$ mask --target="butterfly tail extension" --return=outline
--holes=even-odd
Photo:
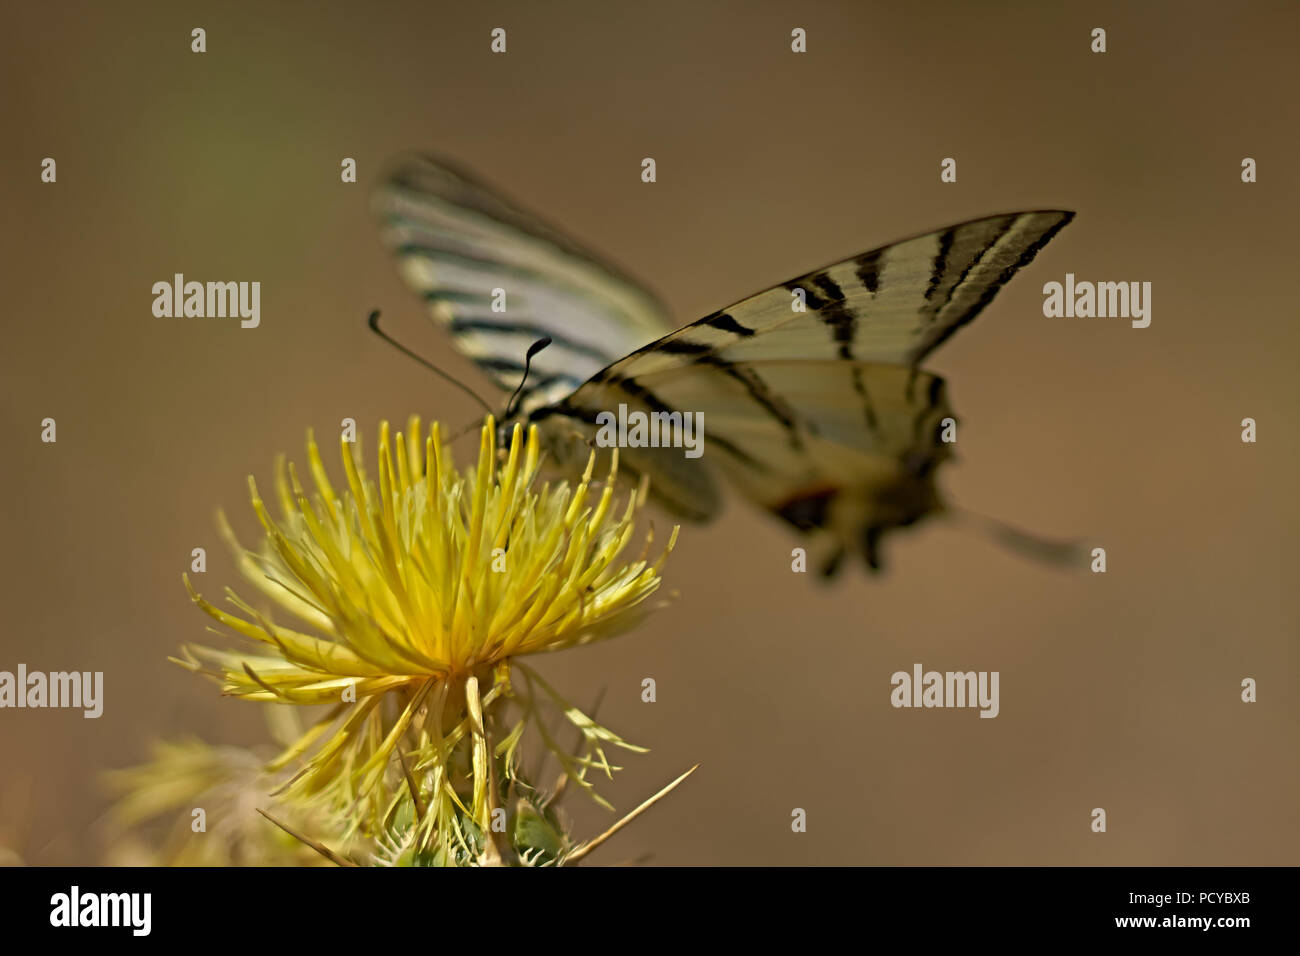
[[[959,508],[953,508],[948,513],[959,525],[973,529],[1003,548],[1028,559],[1047,565],[1065,568],[1083,566],[1086,550],[1080,541],[1052,539],[1014,526],[1001,520]]]

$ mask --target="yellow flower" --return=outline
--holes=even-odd
[[[594,453],[580,482],[535,486],[540,454],[537,430],[515,427],[507,454],[498,455],[492,418],[482,425],[478,466],[457,472],[435,422],[422,442],[419,419],[412,417],[405,435],[380,427],[377,481],[367,479],[356,444],[340,442],[348,490],[336,493],[309,432],[307,461],[316,492],[310,499],[294,466],[276,468],[281,519],[271,518],[251,477],[251,498],[266,535],[258,552],[243,552],[222,520],[246,576],[270,600],[308,626],[301,630],[283,626],[228,591],[235,614],[219,609],[186,585],[196,603],[213,618],[261,647],[254,655],[190,646],[180,664],[218,676],[225,694],[257,701],[334,706],[269,767],[275,771],[313,752],[285,790],[302,798],[325,795],[340,813],[367,800],[369,814],[351,814],[379,833],[403,798],[413,800],[424,823],[425,845],[448,839],[459,812],[485,834],[496,782],[492,768],[503,752],[510,762],[523,720],[494,749],[484,712],[497,700],[517,696],[509,681],[510,660],[521,655],[566,648],[615,633],[631,624],[641,603],[660,585],[659,571],[677,535],[655,562],[640,558],[618,561],[632,538],[641,491],[619,506],[615,500],[616,452],[603,488],[593,487]],[[584,787],[587,766],[611,770],[600,744],[628,745],[572,707],[528,671],[588,742],[592,755],[576,759],[558,754],[567,773]],[[536,702],[527,698],[524,721],[535,716]]]

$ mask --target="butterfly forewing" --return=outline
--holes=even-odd
[[[1074,215],[1070,212],[1049,210],[1006,214],[974,220],[877,249],[809,273],[759,293],[652,342],[607,370],[602,378],[636,377],[678,365],[782,359],[833,359],[914,364],[981,311],[1019,268],[1025,265]]]

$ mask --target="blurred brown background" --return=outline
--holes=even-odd
[[[165,661],[179,644],[206,636],[179,580],[194,546],[209,548],[208,593],[238,582],[211,520],[219,505],[252,541],[245,475],[267,480],[277,451],[301,459],[304,430],[421,414],[463,424],[475,406],[370,335],[363,316],[380,306],[398,335],[486,391],[400,282],[368,210],[368,191],[389,156],[414,146],[450,154],[658,288],[684,323],[780,280],[916,232],[988,213],[1041,206],[1077,209],[1078,217],[977,321],[931,357],[962,420],[958,462],[941,477],[951,500],[1047,534],[1078,536],[1109,549],[1107,575],[1040,568],[943,523],[888,539],[883,579],[852,571],[831,588],[790,572],[790,536],[736,501],[718,525],[685,531],[666,575],[679,600],[629,637],[540,661],[555,685],[583,703],[607,687],[602,721],[653,752],[628,759],[607,793],[625,810],[697,760],[702,769],[674,796],[591,858],[605,864],[646,854],[666,864],[1280,864],[1297,862],[1297,488],[1295,349],[1297,7],[1291,4],[809,4],[165,4],[9,7],[1,39],[5,308],[0,397],[3,434],[0,668],[104,670],[105,713],[0,710],[0,841],[34,864],[99,860],[99,770],[139,762],[151,737],[192,731],[218,743],[263,741],[261,714]],[[891,709],[889,675],[912,666],[1001,671],[1001,715]],[[1040,287],[1070,271],[1082,279],[1152,281],[1153,324],[1142,331],[1119,319],[1045,320]],[[198,280],[261,280],[262,323],[153,318],[151,284],[177,272]],[[609,821],[573,799],[584,833]],[[340,184],[339,161],[356,157],[362,182]],[[489,54],[489,30],[508,29],[508,54]],[[958,159],[958,184],[939,183],[939,161]],[[659,703],[639,702],[642,677],[657,678]],[[1244,416],[1259,421],[1259,444],[1239,442]],[[640,183],[641,157],[657,159],[659,183]],[[1109,833],[1091,834],[1089,811],[1107,808]],[[58,160],[58,184],[38,181],[43,157]],[[1239,701],[1244,676],[1259,680],[1259,703]],[[1109,53],[1088,52],[1095,26],[1107,28]],[[1244,156],[1259,161],[1259,183],[1240,183]],[[791,808],[808,810],[808,833],[790,833]],[[789,52],[794,26],[808,30],[808,54]],[[190,53],[192,27],[207,29],[208,53]],[[58,420],[58,444],[38,440],[45,416]]]

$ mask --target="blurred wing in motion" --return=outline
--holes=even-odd
[[[550,336],[553,344],[536,357],[519,406],[525,411],[558,401],[605,367],[672,329],[665,309],[653,295],[560,233],[444,161],[418,155],[399,160],[377,191],[373,200],[386,242],[396,254],[403,279],[425,300],[433,317],[448,329],[457,348],[472,358],[501,389],[509,393],[520,383],[525,352],[534,341]]]

